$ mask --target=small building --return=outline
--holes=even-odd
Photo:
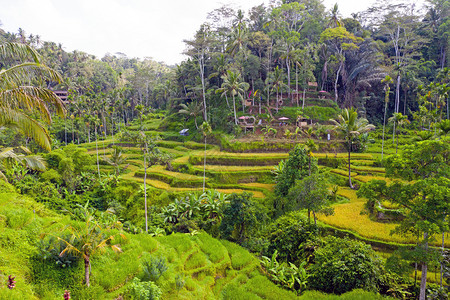
[[[183,130],[179,131],[179,134],[182,136],[188,136],[189,134],[189,129],[181,129]]]

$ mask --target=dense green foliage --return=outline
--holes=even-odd
[[[325,246],[319,249],[315,253],[315,263],[311,268],[312,277],[310,283],[312,287],[330,293],[335,293],[340,294],[358,288],[363,288],[367,290],[378,290],[379,286],[382,282],[382,267],[381,262],[376,256],[373,250],[367,245],[361,242],[331,237],[325,238]]]

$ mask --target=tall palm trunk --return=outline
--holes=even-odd
[[[385,103],[384,116],[383,123],[383,127],[382,142],[382,146],[381,159],[383,159],[384,149],[385,130],[386,121],[387,105],[386,100]]]
[[[351,140],[348,140],[349,145],[348,148],[348,169],[349,181],[349,185],[352,190],[354,188],[352,184],[351,177],[351,163],[350,165],[351,161]]]
[[[85,284],[88,288],[90,285],[90,257],[91,256],[87,255],[84,257],[85,273]]]
[[[233,108],[234,114],[235,124],[238,125],[236,110],[235,97],[236,96],[232,95],[233,103]]]
[[[97,127],[95,124],[95,135],[96,147],[96,151],[97,167],[99,179],[100,179],[99,161],[98,145],[97,128]]]
[[[336,77],[334,86],[335,94],[335,101],[337,104],[338,99],[338,95],[337,86],[340,72],[342,68],[343,64],[342,61],[339,65],[339,67],[336,73]]]
[[[145,225],[146,233],[148,233],[148,220],[147,203],[147,191],[146,187],[147,169],[146,157],[147,155],[147,145],[145,145],[144,156],[144,197],[145,215]]]
[[[206,171],[206,144],[207,146],[206,141],[206,135],[204,138],[204,162],[203,179],[203,192],[205,191],[205,187]]]

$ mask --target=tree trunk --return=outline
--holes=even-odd
[[[337,87],[339,75],[343,64],[341,63],[340,62],[339,66],[338,70],[337,70],[335,82],[334,86],[335,94],[335,101],[337,104],[338,96]]]
[[[302,109],[304,109],[305,102],[305,98],[306,90],[304,87],[303,92],[303,96]]]
[[[147,169],[147,165],[146,160],[147,150],[145,150],[144,153],[144,196],[145,214],[145,225],[146,233],[148,233],[148,220],[147,203],[147,191],[146,187]],[[145,147],[147,148],[146,145]]]
[[[398,74],[397,79],[396,87],[396,91],[395,108],[395,112],[398,113],[399,111],[400,94],[400,90],[401,76],[402,75]]]
[[[440,266],[440,286],[442,289],[443,285],[443,267],[444,263],[445,262],[441,261]],[[445,234],[443,231],[442,235],[442,239],[441,254],[442,258],[444,256],[445,244]]]
[[[419,300],[425,300],[426,298],[426,293],[427,267],[428,269],[427,262],[425,261],[423,262],[422,263],[422,271],[421,278],[420,291]],[[428,247],[428,240],[427,242],[428,237],[428,233],[424,233],[425,247],[425,251],[427,251]]]
[[[387,103],[385,102],[384,118],[383,121],[383,129],[382,142],[382,146],[381,159],[383,159],[384,148],[384,144],[385,130],[386,117]]]
[[[238,125],[236,110],[235,98],[233,94],[232,100],[233,98],[233,108],[234,114],[235,124]]]
[[[85,270],[85,283],[88,288],[90,285],[90,269],[89,271],[90,265],[90,260],[89,256],[87,256],[84,258]]]
[[[309,155],[308,158],[309,158],[308,162],[309,166],[309,176],[311,176],[311,155]]]
[[[352,190],[354,188],[352,184],[351,177],[351,164],[350,166],[351,158],[351,140],[349,140],[348,143],[349,143],[348,152],[348,167],[349,181],[349,185]]]
[[[65,136],[65,144],[67,147],[67,135],[66,120],[67,120],[65,117],[64,124],[64,130],[65,134],[64,132]]]
[[[288,82],[288,96],[291,97],[291,86],[290,69],[290,60],[288,59],[289,51],[287,54],[286,61]],[[292,102],[292,99],[291,100]]]
[[[298,99],[299,101],[298,96],[298,67],[296,63],[296,99],[297,109],[299,105]]]
[[[396,136],[396,154],[398,154],[398,145],[399,137],[399,133],[397,133]]]
[[[317,225],[317,220],[316,216],[315,211],[311,211],[313,212],[314,223],[316,227]]]
[[[205,134],[204,141],[204,164],[203,181],[203,193],[205,190],[205,186],[206,170],[206,144],[207,146],[206,141],[206,136]]]
[[[99,179],[100,179],[99,161],[98,145],[97,130],[96,124],[95,126],[95,135],[96,147],[96,151],[97,167]]]

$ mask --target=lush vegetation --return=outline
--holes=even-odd
[[[327,13],[320,0],[304,0],[256,6],[247,13],[225,6],[214,10],[192,39],[185,40],[188,59],[175,66],[118,55],[108,55],[100,59],[78,51],[69,53],[56,44],[19,30],[18,34],[0,31],[0,299],[167,299],[381,299],[388,297],[403,299],[447,299],[449,279],[450,149],[448,42],[450,4],[445,0],[429,0],[423,11],[417,12],[409,4],[389,5],[383,2],[343,20],[336,5]]]

